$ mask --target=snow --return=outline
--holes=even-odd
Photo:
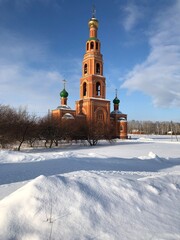
[[[0,153],[0,240],[17,240],[64,239],[68,240],[75,239],[94,239],[113,240],[140,239],[176,240],[180,238],[180,142],[168,136],[139,136],[135,135],[129,140],[118,140],[111,144],[102,141],[99,145],[94,147],[75,145],[65,145],[61,148],[51,149],[25,149],[21,152],[1,150]]]

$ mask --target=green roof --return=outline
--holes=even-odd
[[[89,41],[93,40],[98,41],[100,41],[95,37],[91,37],[87,40]]]
[[[113,101],[114,104],[119,104],[120,102],[120,101],[117,97],[117,95]]]
[[[68,92],[64,89],[60,92],[60,96],[63,98],[67,98],[68,96]]]

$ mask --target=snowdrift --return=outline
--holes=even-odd
[[[176,240],[180,238],[180,142],[170,141],[166,138],[155,136],[140,136],[140,138],[123,141],[119,140],[112,144],[103,142],[96,147],[78,146],[71,146],[58,149],[25,149],[21,152],[1,150],[0,153],[0,240],[90,240],[94,239],[103,240]]]
[[[180,216],[177,211],[180,207],[180,203],[179,199],[180,193],[180,173],[169,173],[145,174],[145,176],[141,173],[139,177],[133,178],[126,177],[120,172],[94,172],[81,171],[77,172],[47,177],[41,176],[31,181],[24,186],[5,198],[0,203],[0,240],[21,240],[64,239],[68,240],[73,239],[135,239],[164,239],[178,240],[180,236],[180,231],[179,227],[180,221]]]

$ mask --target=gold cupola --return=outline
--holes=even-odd
[[[98,29],[98,25],[99,25],[98,21],[95,16],[96,12],[95,6],[93,4],[92,13],[92,17],[89,21],[88,23],[90,30],[92,28],[96,28],[96,31]]]
[[[97,35],[98,27],[99,23],[95,16],[95,12],[96,12],[94,5],[93,7],[92,16],[88,23],[89,28],[90,32],[90,39],[97,39]]]
[[[88,24],[90,29],[91,28],[92,28],[96,27],[94,28],[98,29],[99,22],[98,21],[95,17],[93,17],[89,20]]]

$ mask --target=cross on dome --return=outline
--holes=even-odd
[[[65,79],[63,80],[62,81],[64,85],[64,90],[65,88],[65,86],[67,81]]]
[[[120,102],[120,101],[117,96],[117,89],[115,89],[115,97],[113,101],[114,104],[119,104]]]
[[[95,6],[93,3],[92,10],[92,18],[95,18],[96,11]]]

